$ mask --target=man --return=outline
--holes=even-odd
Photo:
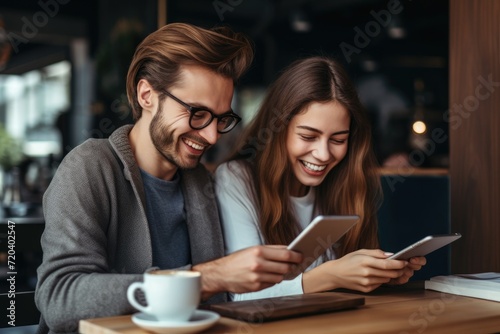
[[[251,46],[246,38],[226,28],[207,30],[186,24],[175,23],[165,26],[148,36],[138,47],[130,66],[127,81],[127,94],[134,114],[135,124],[119,128],[107,139],[90,139],[69,153],[60,166],[44,197],[45,230],[41,241],[44,254],[43,262],[39,269],[35,301],[42,315],[39,332],[76,332],[79,319],[134,313],[126,297],[126,290],[132,282],[142,280],[142,274],[150,267],[190,269],[202,272],[202,299],[206,302],[225,301],[225,292],[248,292],[262,289],[281,281],[293,264],[300,261],[300,255],[280,247],[253,247],[223,258],[224,250],[218,213],[209,172],[199,163],[202,154],[223,134],[231,130],[240,119],[230,108],[234,84],[249,66],[253,57]]]

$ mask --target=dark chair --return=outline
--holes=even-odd
[[[3,218],[0,224],[0,254],[2,254],[0,262],[1,273],[0,274],[0,309],[4,311],[5,316],[0,317],[0,332],[7,329],[11,330],[15,329],[9,324],[14,318],[9,316],[12,311],[15,316],[15,325],[16,333],[32,333],[32,328],[19,329],[23,326],[38,325],[40,317],[40,313],[36,307],[34,299],[34,291],[37,280],[36,271],[42,260],[42,252],[40,244],[41,235],[44,229],[44,222],[43,217],[23,217],[21,218]],[[13,269],[8,269],[8,253],[9,249],[8,228],[8,220],[15,222],[14,228],[15,234],[15,260]],[[12,275],[15,279],[15,284],[11,286],[8,280]],[[15,297],[10,294],[15,289]],[[8,274],[13,271],[17,274]],[[14,307],[11,306],[14,301]]]
[[[408,176],[394,175],[383,175],[381,179],[384,197],[384,201],[378,212],[379,226],[379,238],[382,250],[396,252],[428,235],[450,233],[450,198],[449,177],[445,175],[412,175]],[[428,264],[415,274],[411,280],[420,280],[427,279],[433,276],[450,274],[450,246],[446,246],[426,256]]]
[[[13,324],[17,327],[31,325],[38,325],[40,318],[40,313],[35,305],[34,298],[34,291],[28,291],[26,292],[19,292],[15,293],[15,297],[11,296],[7,293],[0,294],[0,309],[3,310],[4,316],[0,317],[0,328],[15,328],[11,325]],[[14,323],[10,322],[14,320]]]

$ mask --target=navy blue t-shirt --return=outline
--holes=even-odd
[[[146,213],[149,225],[151,237],[153,254],[153,265],[162,269],[170,269],[180,267],[191,263],[190,242],[186,222],[186,217],[184,205],[184,200],[180,184],[180,178],[179,173],[176,173],[172,181],[167,181],[157,178],[141,170],[142,177],[145,191],[146,203]]]

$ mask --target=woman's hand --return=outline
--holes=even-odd
[[[403,274],[399,277],[391,279],[388,283],[389,284],[394,285],[403,284],[407,283],[410,278],[414,275],[414,271],[420,270],[426,263],[426,258],[424,257],[414,257],[409,260],[408,264],[404,269],[404,270]]]
[[[343,288],[365,292],[370,292],[385,283],[388,283],[392,281],[397,282],[406,280],[413,275],[413,268],[421,268],[421,260],[411,264],[407,261],[399,260],[388,260],[387,257],[393,254],[384,253],[382,250],[370,250],[362,249],[346,255],[339,259],[326,262],[316,268],[303,274],[303,289],[305,293],[324,291],[339,288]]]

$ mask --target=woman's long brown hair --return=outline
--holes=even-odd
[[[371,130],[368,118],[360,102],[356,91],[342,67],[334,60],[324,57],[311,57],[293,62],[270,87],[257,115],[246,130],[235,152],[230,159],[244,159],[249,167],[249,181],[254,184],[253,190],[254,202],[259,204],[257,210],[263,235],[267,244],[288,244],[297,236],[300,231],[290,200],[290,186],[293,176],[286,150],[286,139],[288,124],[295,115],[305,111],[312,102],[322,103],[336,101],[342,104],[350,114],[350,131],[347,154],[343,160],[331,170],[322,183],[316,187],[315,205],[319,213],[326,215],[359,215],[361,221],[343,237],[335,251],[339,257],[361,248],[378,248],[376,213],[381,193],[379,177],[376,172],[376,162],[371,147]]]

